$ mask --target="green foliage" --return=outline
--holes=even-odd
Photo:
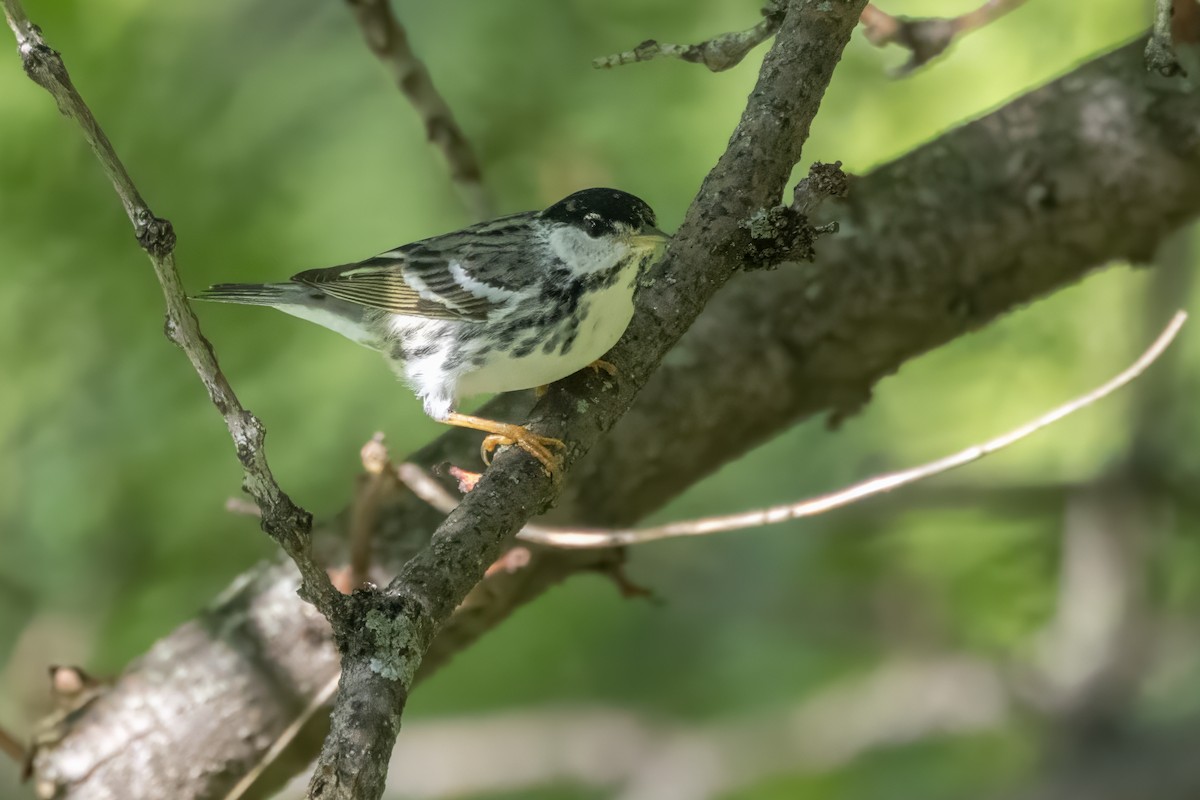
[[[1010,782],[1018,769],[1027,767],[1031,753],[1027,742],[1014,735],[989,735],[941,741],[936,740],[900,747],[892,751],[863,758],[856,762],[854,768],[813,775],[780,777],[722,796],[721,800],[882,800],[906,800],[912,797],[940,800],[984,793]],[[922,787],[918,793],[912,790],[913,786]]]
[[[15,663],[0,696],[0,721],[36,712],[23,664],[76,659],[100,673],[113,672],[203,605],[243,569],[275,552],[253,521],[223,511],[224,500],[239,493],[239,471],[225,432],[185,360],[161,335],[161,297],[110,187],[76,131],[23,75],[9,48],[0,48],[0,360],[7,390],[0,393],[0,656]],[[818,520],[711,538],[655,544],[632,552],[631,575],[661,596],[661,604],[623,601],[601,578],[577,578],[525,610],[422,687],[409,706],[413,717],[573,703],[622,705],[663,718],[693,722],[799,703],[828,682],[868,667],[897,647],[944,647],[1007,656],[1021,651],[1054,611],[1061,515],[1038,508],[928,510],[899,496]],[[368,54],[341,2],[188,2],[28,0],[29,11],[58,49],[153,209],[175,222],[185,284],[280,278],[301,269],[357,259],[467,221],[413,113]],[[582,186],[612,184],[646,197],[673,230],[736,122],[762,52],[725,74],[669,60],[593,72],[589,60],[651,37],[688,43],[756,21],[756,0],[408,2],[396,3],[416,47],[480,153],[501,211],[539,207]],[[1124,365],[1145,340],[1148,274],[1117,268],[907,366],[882,384],[869,408],[834,434],[813,420],[720,471],[662,511],[659,520],[728,511],[818,494],[877,471],[924,461],[994,435],[1098,383]],[[360,446],[377,429],[403,454],[439,432],[376,356],[313,326],[260,309],[202,307],[201,319],[237,392],[269,427],[269,454],[282,485],[317,516],[334,514],[350,497]],[[903,54],[873,50],[857,36],[834,82],[805,154],[864,172],[1138,32],[1146,20],[1137,3],[1106,2],[1083,15],[1069,3],[1034,3],[965,40],[946,58],[908,80],[893,82],[884,74]],[[972,794],[1029,766],[1018,736],[995,736],[903,748],[818,777],[784,776],[728,796],[732,799],[936,797],[953,790]],[[1083,481],[1103,473],[1131,444],[1129,391],[963,474],[975,486]],[[1196,517],[1180,515],[1153,556],[1155,596],[1177,615],[1194,614],[1200,602]],[[1174,360],[1161,417],[1172,463],[1194,468],[1196,347],[1185,343]],[[895,0],[887,10],[912,15],[953,13],[973,4]],[[75,638],[34,635],[64,617]],[[545,800],[608,795],[546,788]]]

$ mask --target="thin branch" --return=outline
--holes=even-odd
[[[819,515],[972,463],[1001,450],[1104,398],[1141,375],[1157,359],[1176,337],[1188,315],[1180,310],[1147,350],[1129,367],[1096,389],[1002,435],[949,456],[909,469],[883,474],[834,492],[796,503],[752,511],[665,524],[649,528],[616,530],[593,530],[526,526],[516,537],[524,541],[559,547],[576,548],[625,546],[669,538],[703,535],[758,527]],[[442,489],[433,480],[423,480],[421,496],[433,496],[433,488]],[[449,496],[443,489],[435,507],[443,509]],[[406,481],[413,476],[409,469],[401,475]]]
[[[415,495],[443,514],[450,514],[459,504],[459,499],[455,497],[441,484],[416,464],[408,462],[404,462],[394,466],[394,473],[399,481],[405,485]]]
[[[492,202],[483,183],[481,166],[475,153],[445,100],[434,85],[428,69],[412,50],[405,29],[392,10],[389,0],[345,0],[353,13],[367,46],[388,71],[399,88],[420,116],[429,141],[440,150],[449,168],[451,180],[457,188],[471,216],[477,221],[490,218],[495,215]]]
[[[895,44],[910,50],[910,60],[894,71],[896,77],[906,76],[942,53],[962,35],[981,28],[1023,4],[1026,0],[988,0],[974,10],[954,18],[910,18],[888,14],[870,3],[860,17],[867,39],[877,47]]]
[[[382,433],[378,433],[362,447],[360,455],[365,474],[360,476],[354,499],[351,504],[349,526],[350,554],[348,584],[350,591],[363,585],[369,577],[371,557],[371,543],[377,524],[380,504],[393,481],[384,473],[389,465]]]
[[[19,0],[3,0],[6,19],[15,36],[26,75],[51,94],[63,114],[75,120],[115,189],[134,228],[136,238],[150,259],[164,295],[166,310],[165,330],[168,338],[184,351],[222,416],[233,439],[244,474],[243,486],[262,511],[262,526],[297,564],[302,576],[302,594],[328,615],[337,594],[324,571],[313,561],[310,546],[311,514],[298,506],[280,489],[270,470],[263,446],[266,432],[258,419],[242,406],[220,368],[213,350],[203,335],[180,282],[174,259],[175,234],[170,221],[156,216],[146,204],[95,117],[74,86],[59,53],[47,45],[39,28],[28,20]]]
[[[1176,0],[1156,0],[1153,29],[1145,50],[1146,65],[1148,70],[1155,71],[1166,77],[1186,74],[1176,55],[1172,27],[1173,18],[1175,13]]]
[[[716,72],[727,70],[739,64],[749,52],[775,34],[781,25],[784,15],[784,3],[780,0],[769,0],[762,10],[763,19],[756,25],[744,31],[725,33],[699,43],[690,45],[680,45],[647,40],[630,50],[594,59],[591,65],[598,69],[607,69],[632,63],[652,60],[659,57],[671,57],[694,63],[701,63],[711,71]]]

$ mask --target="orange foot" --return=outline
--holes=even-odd
[[[494,421],[478,417],[451,412],[443,422],[453,425],[483,431],[490,434],[482,441],[481,454],[485,464],[490,464],[490,454],[496,447],[516,445],[539,461],[547,475],[557,481],[561,478],[562,464],[561,457],[551,449],[565,449],[565,443],[556,438],[540,436],[519,425]]]

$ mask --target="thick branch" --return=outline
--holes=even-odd
[[[262,528],[275,539],[294,560],[303,575],[303,595],[327,613],[333,609],[338,596],[324,571],[313,562],[310,551],[311,514],[298,506],[277,486],[264,451],[265,430],[258,419],[242,406],[220,368],[211,345],[203,335],[180,282],[174,259],[175,234],[170,221],[157,217],[145,203],[106,135],[74,86],[59,53],[46,45],[39,28],[28,20],[19,0],[3,0],[7,22],[15,34],[25,73],[52,95],[62,113],[80,123],[84,136],[116,190],[134,229],[138,241],[149,257],[164,295],[166,310],[165,330],[167,337],[184,351],[225,421],[244,471],[243,489],[251,495],[262,512]]]
[[[816,264],[739,276],[717,295],[612,431],[572,471],[553,519],[592,525],[630,525],[714,469],[802,418],[823,412],[850,413],[869,398],[871,386],[909,360],[1116,259],[1146,259],[1164,235],[1200,213],[1200,95],[1158,89],[1146,82],[1142,40],[1090,62],[1068,75],[855,181],[848,202],[836,211],[843,233],[823,241]],[[274,565],[252,570],[205,614],[159,642],[37,756],[37,777],[59,787],[65,800],[222,797],[337,670],[328,632],[293,594],[296,576],[290,568]],[[615,563],[615,553],[531,549],[532,560],[524,569],[487,578],[439,634],[421,670],[451,658],[520,605],[571,573]],[[428,539],[439,518],[421,499],[398,497],[382,508],[378,561],[392,570]],[[478,439],[450,433],[412,459],[428,470],[445,462],[473,464]],[[263,782],[269,786],[308,763],[321,740],[308,734]],[[492,416],[520,416],[527,399],[513,394],[490,406]],[[146,708],[170,700],[172,726],[147,717]],[[255,719],[256,735],[245,737],[224,721]]]
[[[759,210],[779,204],[788,177],[800,155],[825,89],[866,0],[792,0],[729,147],[705,180],[666,256],[655,271],[655,281],[624,337],[610,355],[622,373],[615,390],[604,392],[582,391],[578,379],[548,393],[534,413],[533,427],[568,443],[564,466],[567,470],[619,418],[672,344],[684,333],[714,293],[744,261],[750,238],[738,224]],[[366,628],[334,629],[343,657],[343,674],[330,731],[308,790],[314,800],[377,798],[382,794],[388,758],[398,730],[399,718],[421,659],[434,635],[530,516],[547,509],[558,489],[522,452],[512,449],[499,455],[480,483],[436,531],[431,545],[410,560],[383,593],[356,593]]]

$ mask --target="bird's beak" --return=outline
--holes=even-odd
[[[629,241],[631,245],[638,248],[653,249],[659,249],[671,240],[671,236],[654,227],[648,227],[643,229],[642,233],[630,236]]]

